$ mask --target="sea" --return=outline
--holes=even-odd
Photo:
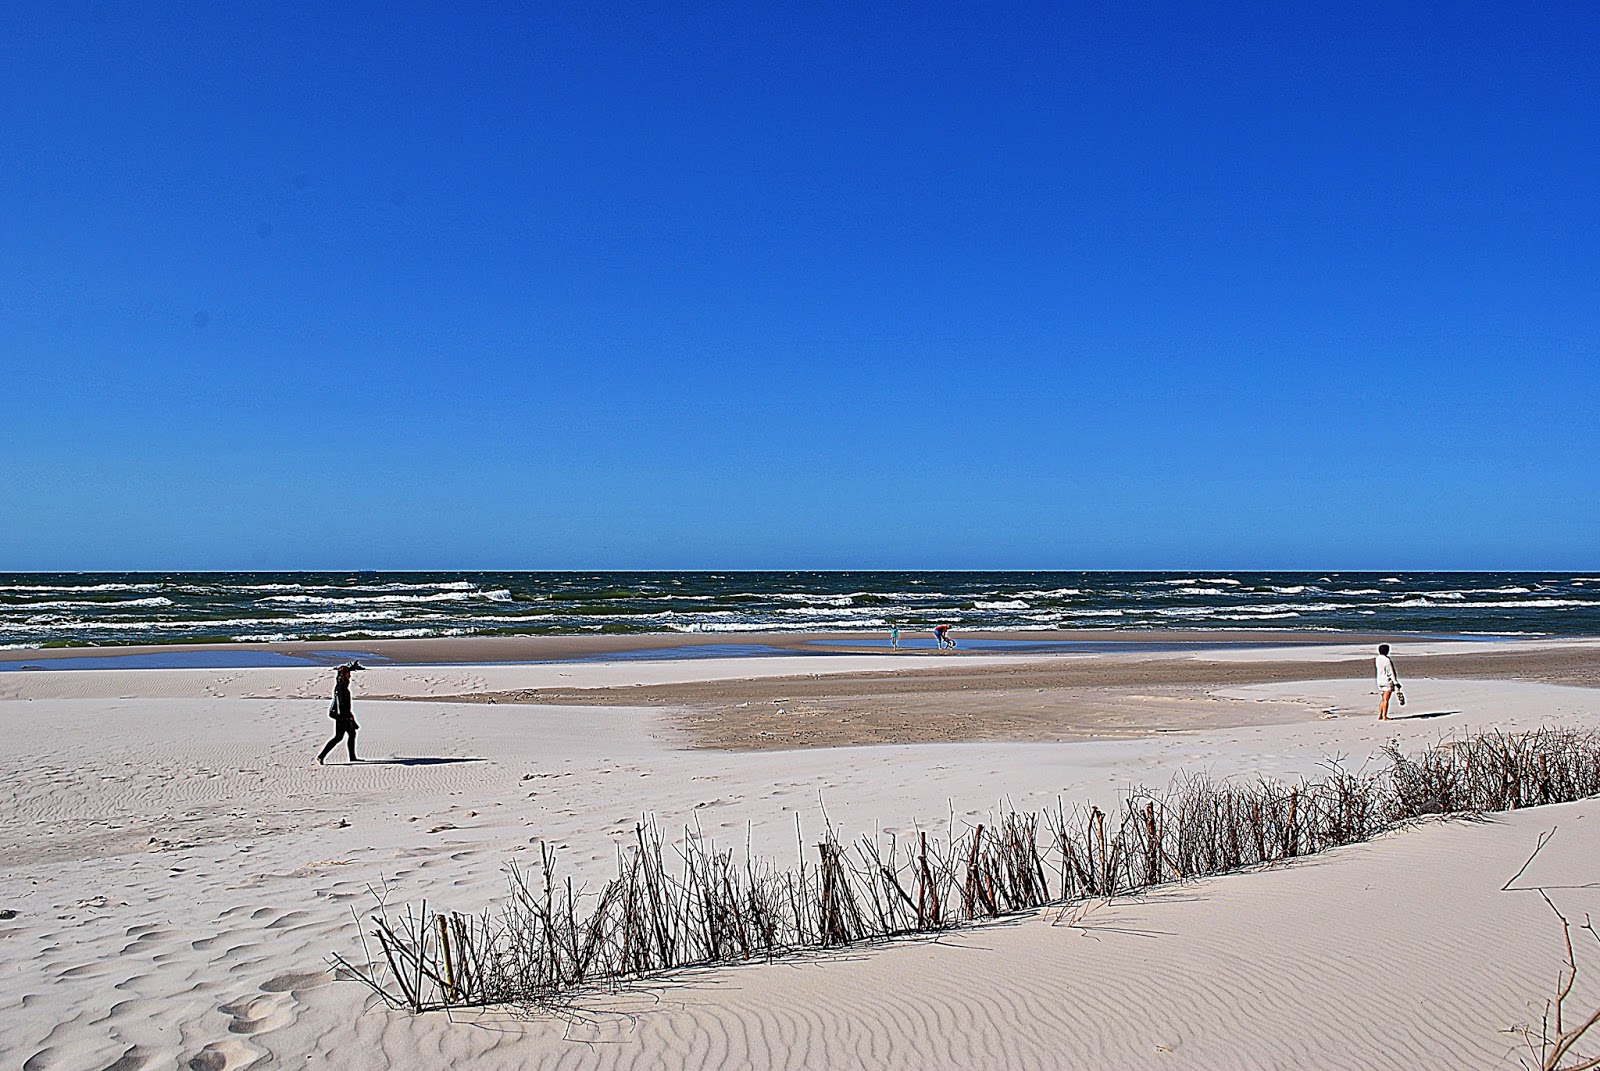
[[[946,623],[959,632],[1124,629],[1361,631],[1484,637],[1600,635],[1600,577],[1554,573],[1110,572],[326,572],[0,573],[0,649],[114,645],[596,633],[884,632],[893,625],[912,633]]]

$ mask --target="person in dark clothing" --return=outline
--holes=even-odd
[[[357,762],[356,747],[356,732],[359,727],[353,717],[350,684],[351,672],[366,669],[357,661],[337,666],[335,686],[328,715],[335,720],[335,734],[327,743],[317,757],[318,764],[323,764],[330,751],[343,739],[347,740],[348,755],[351,762]]]

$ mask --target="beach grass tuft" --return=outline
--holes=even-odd
[[[843,842],[831,823],[791,869],[719,846],[691,831],[669,850],[655,821],[645,818],[618,857],[616,873],[597,893],[585,893],[559,874],[555,850],[545,846],[535,875],[513,866],[508,897],[499,908],[472,915],[407,908],[399,913],[381,902],[370,916],[372,944],[360,964],[335,955],[336,968],[369,986],[390,1005],[414,1011],[491,1005],[552,1006],[587,987],[611,986],[687,967],[737,963],[940,931],[1054,905],[1143,892],[1151,888],[1285,861],[1350,844],[1429,816],[1482,814],[1580,799],[1600,793],[1600,734],[1543,728],[1530,734],[1481,734],[1408,754],[1391,745],[1385,770],[1363,775],[1330,763],[1325,776],[1289,783],[1268,779],[1217,782],[1201,775],[1178,779],[1166,792],[1130,791],[1111,812],[1093,806],[1001,813],[993,820],[940,838],[887,836]]]

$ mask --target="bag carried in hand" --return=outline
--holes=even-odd
[[[1406,700],[1403,691],[1397,688],[1396,691],[1396,697],[1400,706],[1405,706]]]

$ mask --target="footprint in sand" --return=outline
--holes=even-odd
[[[314,972],[293,972],[278,975],[261,984],[260,989],[265,993],[298,992],[322,987],[330,983],[330,971],[316,971]]]
[[[276,995],[269,995],[249,998],[221,1006],[219,1010],[230,1017],[229,1032],[235,1034],[250,1035],[279,1028],[291,1022],[293,1017],[289,1009],[284,1006],[284,998]]]
[[[149,1065],[150,1057],[137,1046],[132,1046],[118,1059],[105,1067],[102,1071],[137,1071]]]
[[[150,1065],[150,1056],[138,1046],[131,1046],[119,1058],[103,1067],[99,1071],[138,1071]],[[56,1053],[53,1048],[46,1048],[34,1054],[21,1065],[24,1071],[43,1071],[47,1068],[66,1066],[55,1059]]]
[[[228,1040],[208,1044],[187,1062],[188,1071],[230,1071],[248,1066],[256,1061],[259,1055],[240,1041]]]

